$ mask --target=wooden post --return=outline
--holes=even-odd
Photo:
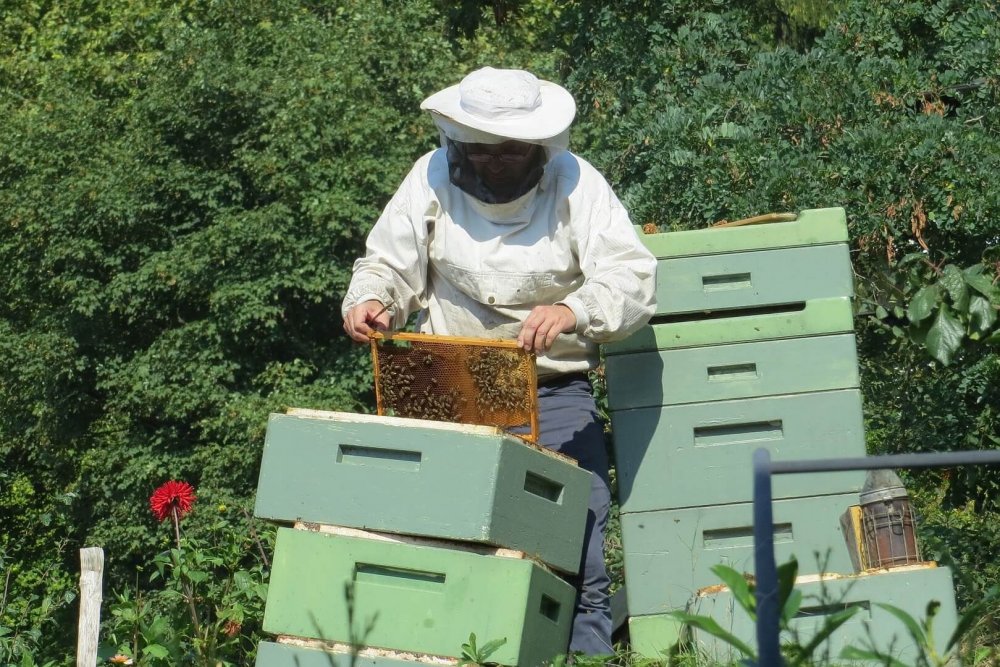
[[[80,603],[77,654],[77,667],[95,667],[97,660],[98,642],[102,596],[102,584],[104,561],[103,549],[98,547],[80,549],[81,570],[80,583]]]

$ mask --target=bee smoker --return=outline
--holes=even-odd
[[[862,533],[862,558],[866,569],[897,567],[921,562],[914,529],[915,517],[906,490],[897,474],[890,470],[874,470],[868,472],[860,497]]]

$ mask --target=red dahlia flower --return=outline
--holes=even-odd
[[[171,480],[158,487],[150,497],[150,507],[157,520],[161,522],[170,516],[175,508],[179,518],[189,512],[196,498],[193,487],[187,482]]]

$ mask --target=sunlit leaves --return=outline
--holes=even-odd
[[[943,269],[939,283],[947,292],[954,307],[958,310],[965,310],[968,305],[968,287],[963,273],[958,267],[953,264],[947,264]]]
[[[445,21],[427,0],[412,0],[392,6],[358,0],[321,8],[309,2],[95,0],[63,3],[5,3],[0,26],[0,112],[6,126],[0,140],[0,357],[0,448],[6,471],[37,486],[33,503],[0,504],[0,524],[46,526],[36,540],[19,540],[25,571],[57,571],[68,561],[53,545],[93,540],[109,550],[108,581],[133,573],[157,539],[139,500],[166,478],[184,475],[211,497],[228,500],[252,494],[268,413],[291,406],[364,411],[371,382],[366,350],[352,345],[340,332],[339,303],[367,230],[415,158],[438,141],[433,124],[418,108],[422,98],[460,73],[441,29]],[[10,597],[28,600],[28,589],[45,583],[27,576],[11,578]],[[72,523],[54,510],[71,490]],[[193,516],[193,533],[205,527]]]
[[[925,337],[925,344],[931,355],[946,365],[951,363],[954,355],[960,348],[965,331],[961,324],[950,312],[947,306],[942,306],[938,309],[936,319]]]
[[[975,340],[980,338],[985,334],[993,330],[997,320],[997,308],[987,299],[981,296],[976,295],[971,298],[969,303],[968,312],[970,316],[970,324],[973,330],[970,334],[970,338]]]
[[[966,283],[973,289],[983,296],[991,300],[996,304],[1000,304],[1000,291],[989,277],[983,273],[985,269],[983,265],[974,265],[963,271],[963,276]]]
[[[916,293],[909,303],[907,310],[907,315],[911,323],[918,324],[924,320],[932,314],[940,298],[940,287],[936,284],[922,286]],[[887,317],[887,313],[882,317]]]
[[[964,346],[973,345],[993,335],[998,318],[997,311],[1000,306],[1000,292],[985,273],[985,267],[979,263],[963,270],[950,262],[935,270],[924,260],[917,263],[910,261],[904,262],[910,269],[902,289],[913,292],[905,310],[910,325],[906,331],[894,326],[893,332],[899,337],[907,336],[916,343],[923,345],[931,356],[945,365],[952,364]],[[874,313],[880,320],[890,320],[890,313],[881,305]],[[907,258],[922,257],[920,253]],[[933,281],[928,284],[920,284],[927,280]]]

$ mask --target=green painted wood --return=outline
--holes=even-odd
[[[792,620],[791,625],[799,635],[799,644],[807,644],[830,615],[853,603],[862,609],[822,644],[814,655],[838,656],[845,646],[868,647],[870,642],[881,651],[889,651],[903,665],[918,664],[918,657],[922,655],[903,623],[888,611],[878,607],[876,603],[888,603],[900,608],[919,621],[926,619],[926,607],[930,601],[937,600],[942,604],[931,628],[935,646],[942,651],[957,625],[957,614],[951,572],[945,567],[919,569],[899,568],[820,582],[798,583],[796,587],[804,595],[800,617]],[[690,608],[690,612],[712,617],[725,629],[744,641],[755,645],[756,629],[754,624],[733,601],[729,589],[696,598]],[[693,637],[697,650],[719,664],[728,664],[742,657],[731,651],[727,645],[706,633],[693,629]]]
[[[590,491],[590,473],[521,441],[482,427],[457,428],[428,421],[341,413],[324,413],[324,417],[274,414],[269,420],[260,470],[255,509],[256,516],[281,522],[303,521],[490,544],[528,552],[562,571],[575,572],[579,564]]]
[[[774,460],[784,461],[836,457],[860,457],[866,455],[861,393],[855,389],[760,398],[618,411],[610,413],[621,512],[641,512],[752,501],[752,452],[760,447],[768,450]],[[772,485],[773,498],[790,498],[860,491],[865,476],[863,472],[848,472],[773,476]]]
[[[609,407],[614,410],[829,390],[859,387],[858,363],[855,338],[853,333],[646,352],[608,357],[605,364]]]
[[[427,665],[427,662],[379,657],[356,656],[352,661],[351,653],[338,653],[317,649],[265,641],[258,644],[256,667],[401,667],[409,665]]]
[[[678,257],[740,251],[848,242],[848,233],[845,210],[839,207],[833,208],[802,210],[795,221],[780,222],[732,227],[723,227],[640,235],[644,243],[657,258]]]
[[[853,296],[853,276],[847,243],[662,259],[658,260],[656,286],[657,307],[654,317],[668,315],[690,319],[701,319],[701,314],[724,310],[744,310],[803,303],[813,299]]]
[[[800,310],[748,315],[742,314],[699,320],[655,323],[643,327],[626,339],[604,345],[604,351],[609,356],[649,350],[668,349],[827,334],[853,332],[853,314],[850,297],[808,300]]]
[[[633,616],[629,618],[629,642],[631,651],[639,656],[651,659],[664,660],[669,651],[679,640],[683,631],[683,624],[673,617],[662,614],[641,616]]]
[[[684,608],[692,595],[702,588],[720,583],[710,569],[714,565],[722,563],[751,574],[754,569],[752,503],[621,514],[625,577],[628,593],[630,615],[658,614]],[[854,571],[840,527],[839,517],[847,507],[858,502],[858,493],[774,500],[775,554],[778,562],[787,561],[793,554],[798,558],[800,573],[850,573]],[[818,564],[817,551],[824,564]],[[748,464],[746,474],[751,476]]]
[[[512,440],[505,440],[501,448],[497,475],[494,487],[491,520],[491,543],[527,552],[563,572],[576,573],[580,564],[591,486],[591,473],[568,462],[550,457]],[[458,512],[465,500],[459,496],[452,496],[452,513]]]
[[[279,527],[262,628],[269,633],[348,643],[364,629],[364,646],[461,658],[461,646],[473,631],[481,643],[505,637],[508,641],[490,658],[502,664],[534,667],[566,651],[576,590],[571,585],[529,560],[480,555],[460,550],[366,539]],[[348,626],[346,587],[353,587],[354,634]]]

